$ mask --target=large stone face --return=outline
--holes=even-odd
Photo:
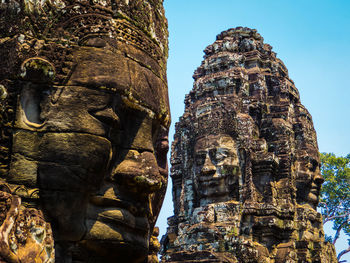
[[[168,146],[167,136],[170,120],[166,73],[167,45],[167,22],[164,15],[163,0],[103,1],[46,0],[42,1],[11,0],[0,3],[0,94],[1,98],[0,171],[1,184],[0,199],[0,261],[11,262],[77,262],[144,262],[149,254],[150,262],[155,262],[159,244],[153,229],[164,197],[168,173],[166,157]]]
[[[311,116],[300,101],[299,94],[283,63],[255,30],[241,27],[225,31],[218,35],[216,41],[205,49],[204,61],[194,74],[194,86],[185,99],[185,112],[177,124],[171,156],[171,175],[173,182],[174,215],[168,219],[169,228],[162,240],[163,251],[162,262],[273,262],[277,263],[294,262],[337,262],[333,245],[325,242],[321,215],[316,210],[322,179],[319,168],[320,164],[316,136]]]

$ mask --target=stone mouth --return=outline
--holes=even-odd
[[[90,197],[90,203],[95,207],[100,210],[117,210],[121,211],[125,214],[127,218],[132,218],[132,220],[139,220],[146,219],[148,225],[149,220],[153,215],[149,205],[146,202],[142,203],[137,203],[136,207],[135,204],[136,203],[123,200],[116,198],[111,198],[97,195]],[[117,219],[115,220],[120,221],[120,218],[113,215],[104,215],[101,213],[102,218]],[[143,225],[141,229],[144,229],[145,225]],[[141,226],[142,224],[140,220]]]
[[[111,251],[119,248],[122,244],[126,245],[128,244],[133,246],[131,247],[137,247],[147,249],[150,230],[150,222],[148,216],[136,216],[128,210],[132,210],[127,202],[111,200],[105,199],[97,205],[93,204],[90,204],[87,210],[86,220],[87,232],[84,240],[89,242],[98,247],[101,242],[107,242],[112,246]],[[110,206],[111,201],[120,205],[117,205]],[[120,208],[120,206],[129,207],[128,208]]]
[[[318,196],[320,191],[320,188],[316,186],[313,186],[310,191],[310,193],[315,195]]]
[[[318,194],[320,190],[321,186],[316,184],[315,182],[312,182],[310,192],[313,192]]]
[[[219,175],[205,176],[201,176],[198,178],[198,182],[202,184],[207,184],[205,185],[212,184],[217,184],[222,182],[222,180],[229,179],[230,177],[230,181],[232,180],[233,182],[236,181],[231,179],[238,178],[238,175],[232,174],[225,174],[223,175]]]
[[[143,244],[137,244],[133,241],[117,240],[106,240],[92,239],[82,240],[81,245],[84,247],[88,248],[90,254],[94,255],[94,262],[137,262],[139,263],[144,262],[145,257],[147,257],[148,249],[147,242]],[[86,261],[81,261],[81,254],[73,259],[79,259],[79,262],[84,262]],[[83,256],[82,260],[87,260]]]
[[[118,227],[121,224],[124,229],[124,226],[132,230],[136,230],[135,235],[143,235],[148,234],[149,230],[149,225],[147,217],[137,217],[131,214],[128,210],[120,208],[114,207],[106,207],[102,209],[96,209],[100,212],[96,216],[96,218],[91,218],[104,223],[105,224]]]
[[[224,178],[228,177],[228,175],[215,175],[211,176],[203,176],[199,177],[198,181],[199,180],[201,182],[209,182],[207,183],[214,181],[219,181],[223,179]]]

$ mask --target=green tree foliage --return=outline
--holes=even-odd
[[[337,257],[339,262],[347,262],[345,261],[341,261],[341,257],[350,251],[350,154],[345,157],[337,157],[331,153],[321,153],[321,172],[325,180],[321,190],[319,207],[321,208],[321,212],[323,216],[324,223],[331,222],[333,223],[333,228],[335,232],[334,236],[326,236],[326,239],[334,244],[336,243],[342,230],[348,238],[349,236],[348,243],[349,245],[347,249],[340,251]]]

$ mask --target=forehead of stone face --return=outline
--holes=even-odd
[[[299,168],[306,168],[304,167],[305,165],[307,169],[311,165],[317,166],[320,164],[320,160],[318,151],[314,150],[311,148],[306,150],[298,152],[298,156],[297,160],[301,165],[302,167]]]
[[[223,134],[218,134],[220,135],[209,135],[201,137],[196,140],[195,149],[195,151],[198,151],[213,148],[220,148],[224,147],[230,149],[235,149],[236,144],[234,140],[231,136]]]
[[[149,108],[163,119],[169,118],[169,111],[166,78],[167,38],[167,24],[161,0],[154,1],[142,0],[126,1],[122,0],[72,1],[59,0],[55,1],[21,1],[11,0],[0,4],[0,36],[5,38],[15,36],[1,45],[0,54],[5,62],[0,60],[0,66],[7,70],[3,75],[0,71],[0,78],[7,78],[11,73],[17,78],[18,69],[23,60],[34,56],[43,57],[53,64],[59,76],[54,80],[55,84],[61,85],[64,77],[64,84],[73,85],[80,83],[84,86],[111,88],[130,97],[136,103]],[[107,38],[110,45],[106,45]],[[23,44],[23,48],[17,48]]]
[[[167,127],[170,121],[169,105],[167,91],[167,83],[158,64],[140,50],[118,43],[119,49],[117,50],[101,39],[102,44],[98,47],[88,43],[84,46],[75,48],[73,54],[75,61],[75,67],[67,83],[68,86],[82,86],[97,89],[115,92],[127,98],[131,105],[136,105],[149,109],[155,113],[158,119],[161,119],[163,125]],[[137,57],[143,60],[138,62]]]

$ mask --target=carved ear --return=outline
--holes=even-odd
[[[26,124],[34,128],[38,128],[42,126],[44,122],[40,115],[41,111],[40,105],[42,98],[42,94],[43,90],[47,88],[54,81],[56,73],[54,66],[50,62],[43,58],[38,57],[34,57],[26,60],[22,63],[21,68],[21,78],[25,81],[21,91],[20,100],[20,105],[22,110],[23,118]]]
[[[23,112],[24,118],[25,123],[29,125],[38,128],[45,122],[40,118],[41,110],[40,106],[41,98],[41,87],[36,85],[32,85],[28,83],[28,85],[25,85],[22,89],[20,97],[20,105]]]

